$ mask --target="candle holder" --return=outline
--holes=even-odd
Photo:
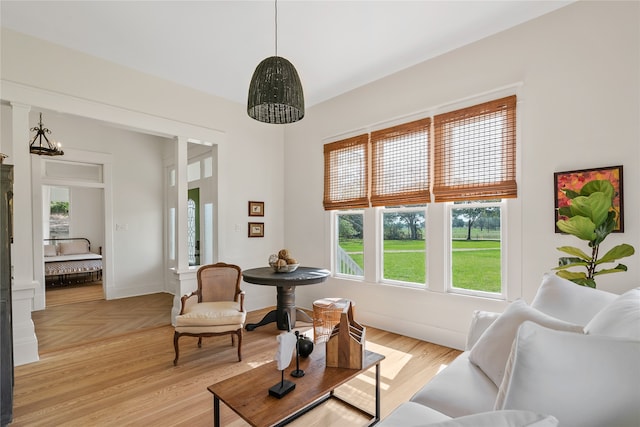
[[[292,376],[297,378],[305,376],[305,372],[299,368],[299,358],[300,360],[299,344],[301,339],[300,336],[299,331],[295,330],[296,342],[296,368],[291,374]]]

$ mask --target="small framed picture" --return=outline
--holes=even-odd
[[[264,237],[264,223],[250,222],[248,224],[248,237]]]
[[[260,216],[260,217],[264,216],[264,202],[253,201],[249,201],[248,204],[248,215],[251,216]]]

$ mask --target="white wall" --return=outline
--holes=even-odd
[[[508,283],[511,299],[520,295],[530,302],[544,274],[556,265],[560,253],[554,249],[562,245],[580,245],[573,237],[554,234],[553,172],[624,164],[624,193],[625,233],[610,236],[604,246],[627,242],[636,246],[636,256],[622,260],[630,269],[626,273],[603,276],[598,280],[599,288],[619,293],[640,285],[640,134],[639,2],[578,2],[538,19],[418,65],[311,108],[299,125],[287,128],[285,150],[286,180],[286,244],[303,263],[329,267],[327,216],[322,207],[323,169],[322,144],[343,135],[380,125],[387,121],[420,113],[427,116],[430,109],[513,84],[519,84],[520,149],[518,195],[521,211],[509,231],[512,239],[508,248],[513,264],[522,271]],[[503,310],[502,302],[444,294],[444,283],[431,282],[429,291],[409,289],[353,281],[331,279],[327,285],[299,288],[297,302],[309,307],[315,298],[326,296],[349,297],[355,299],[360,322],[457,347],[462,347],[472,311],[476,309]],[[437,229],[430,239],[443,239]],[[429,268],[441,270],[443,266],[431,264]]]

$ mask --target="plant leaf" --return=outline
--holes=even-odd
[[[574,191],[570,189],[563,189],[560,191],[563,191],[568,199],[573,199],[576,197],[580,196],[580,193]]]
[[[628,244],[620,244],[609,250],[606,254],[596,261],[596,265],[607,262],[612,262],[618,259],[626,257],[633,255],[635,251],[634,247]]]
[[[580,249],[575,247],[569,246],[562,246],[557,248],[557,250],[573,255],[580,258],[582,260],[586,261],[590,261],[591,257],[589,256],[584,252]]]
[[[594,276],[603,274],[607,274],[621,272],[627,271],[627,269],[626,265],[622,264],[618,264],[615,268],[609,269],[604,269],[594,272]]]
[[[599,226],[606,221],[612,205],[612,199],[608,197],[602,192],[595,192],[586,197],[584,196],[577,197],[572,200],[570,207],[574,216],[578,215],[590,218],[596,227]]]
[[[573,272],[563,270],[556,272],[558,276],[571,281],[579,285],[584,286],[595,288],[596,286],[595,280],[587,278],[585,273],[581,272]]]
[[[612,200],[615,194],[615,190],[613,186],[609,180],[594,180],[588,182],[584,185],[580,191],[580,195],[587,196],[596,192],[600,192],[604,193],[606,197],[610,200]]]
[[[561,216],[570,217],[574,216],[573,215],[569,206],[563,206],[565,207],[558,208],[558,214]]]
[[[595,230],[596,226],[589,218],[582,216],[575,216],[565,220],[561,220],[557,221],[556,225],[562,232],[573,235],[582,240],[591,241],[596,238]]]

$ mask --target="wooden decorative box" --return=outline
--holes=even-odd
[[[365,334],[366,328],[357,323],[353,318],[353,308],[350,302],[343,310],[340,316],[340,322],[334,327],[326,345],[326,366],[353,369],[362,369],[363,365],[365,350]]]

